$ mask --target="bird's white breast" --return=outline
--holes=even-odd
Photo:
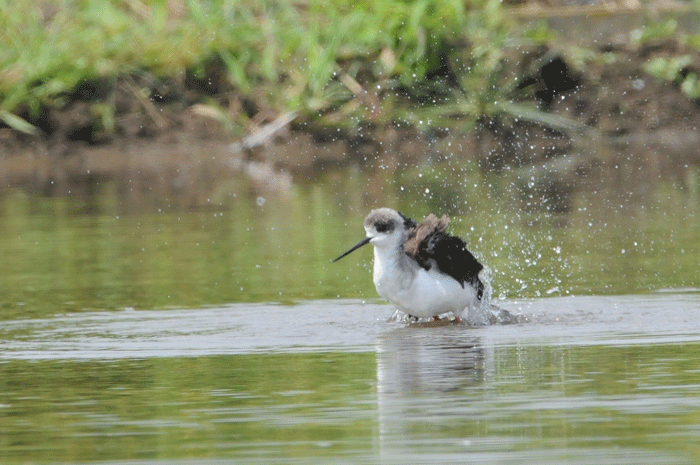
[[[420,317],[433,317],[447,312],[451,312],[460,317],[465,308],[476,302],[476,293],[473,287],[467,284],[463,287],[453,278],[438,271],[434,267],[427,271],[412,262],[407,258],[391,254],[375,248],[374,273],[373,280],[379,295],[391,302],[401,310],[413,316]]]

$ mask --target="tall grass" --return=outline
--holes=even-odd
[[[121,77],[134,75],[181,84],[189,79],[200,84],[216,80],[212,68],[223,73],[223,83],[214,90],[231,92],[260,109],[274,113],[293,110],[310,120],[355,125],[368,120],[420,120],[425,118],[444,123],[457,117],[472,123],[482,115],[507,111],[507,103],[517,98],[517,77],[504,75],[504,50],[511,45],[528,43],[530,35],[505,15],[500,0],[359,0],[151,0],[0,0],[0,121],[19,131],[34,132],[34,128],[20,117],[32,120],[45,109],[61,108],[70,103],[76,90],[86,83],[99,82],[102,91],[90,97],[95,123],[110,131],[115,124],[114,88]],[[395,105],[398,94],[416,98],[410,106]],[[446,66],[454,75],[452,81],[435,77],[444,77]]]
[[[346,74],[365,91],[374,92],[378,82],[383,90],[416,86],[444,63],[445,55],[459,49],[471,55],[472,65],[463,67],[459,85],[463,87],[494,89],[493,74],[499,71],[499,59],[508,37],[509,23],[501,14],[498,0],[450,1],[429,0],[411,1],[339,1],[311,0],[292,2],[277,0],[247,1],[225,0],[165,0],[146,2],[135,0],[0,0],[0,119],[17,130],[30,131],[16,115],[36,116],[42,108],[59,108],[70,102],[72,92],[83,83],[146,72],[158,79],[182,80],[187,75],[206,80],[211,60],[223,63],[228,85],[241,96],[274,111],[296,110],[311,116],[337,109],[359,95],[339,78]],[[366,106],[356,105],[344,109],[358,118],[366,117]],[[104,101],[95,113],[105,114]],[[472,111],[483,111],[482,104]]]

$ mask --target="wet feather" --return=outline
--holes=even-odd
[[[429,270],[434,266],[460,283],[463,288],[466,283],[475,286],[479,300],[483,296],[484,286],[478,276],[483,267],[473,255],[467,250],[465,242],[458,237],[449,235],[445,231],[449,222],[448,216],[444,215],[438,219],[434,214],[430,214],[423,222],[409,229],[404,247],[405,253],[412,258],[425,270]]]

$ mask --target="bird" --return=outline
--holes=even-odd
[[[378,294],[413,319],[429,317],[439,321],[439,315],[451,312],[457,322],[462,322],[466,314],[466,322],[471,325],[487,324],[490,320],[488,282],[483,277],[484,267],[467,248],[463,239],[445,232],[450,219],[445,214],[440,218],[431,213],[420,224],[395,210],[388,208],[379,208],[371,211],[365,219],[363,225],[367,236],[334,260],[336,262],[365,245],[372,244],[374,249],[373,281]]]

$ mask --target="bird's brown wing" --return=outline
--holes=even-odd
[[[467,248],[465,242],[458,237],[447,234],[445,230],[449,222],[449,218],[445,214],[439,219],[431,213],[423,222],[410,229],[404,247],[406,254],[413,258],[422,267],[428,271],[435,264],[440,271],[457,280],[463,287],[466,282],[476,288],[478,298],[481,299],[484,291],[484,286],[478,276],[483,267]]]
[[[434,214],[430,213],[423,222],[413,227],[409,230],[407,239],[404,245],[404,249],[407,254],[417,260],[422,245],[430,235],[440,232],[444,232],[449,222],[448,216],[444,215],[439,220]]]

